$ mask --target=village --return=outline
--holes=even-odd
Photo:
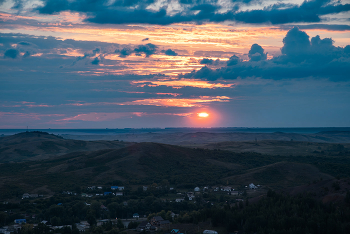
[[[58,194],[47,195],[24,193],[20,198],[9,201],[3,201],[0,212],[13,217],[19,217],[11,221],[7,219],[1,220],[2,227],[0,229],[0,233],[6,234],[17,233],[21,233],[21,229],[25,226],[29,226],[34,229],[46,227],[50,232],[59,233],[66,229],[82,232],[89,232],[94,228],[100,227],[104,228],[109,225],[115,227],[128,233],[143,233],[147,232],[152,233],[170,233],[179,234],[187,231],[171,227],[182,219],[184,215],[181,211],[181,205],[188,207],[212,206],[220,204],[241,205],[250,197],[254,197],[265,192],[262,186],[251,183],[236,190],[231,186],[210,186],[196,187],[193,189],[176,189],[170,186],[145,185],[137,187],[136,190],[126,186],[90,186],[81,190],[81,193],[65,190]],[[62,211],[69,208],[69,204],[64,202],[76,199],[82,202],[81,209],[90,210],[94,210],[95,214],[93,216],[87,216],[87,220],[81,220],[73,224],[67,224],[60,220],[55,216],[47,220],[43,219],[43,215],[27,212],[32,210],[28,209],[23,212],[21,206],[28,206],[29,204],[33,207],[37,206],[39,201],[51,200],[60,201],[55,204],[51,205],[49,209],[56,209]],[[131,204],[135,202],[135,193],[149,203],[151,194],[158,201],[166,204],[170,207],[174,207],[178,212],[160,210],[154,214],[141,209],[138,210],[135,206],[128,208]],[[125,211],[120,217],[114,217],[113,205]],[[14,209],[6,210],[3,208],[10,207],[11,202],[16,203],[19,210]],[[208,234],[217,234],[216,231],[207,229],[200,232]]]

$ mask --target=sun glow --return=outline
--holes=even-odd
[[[202,112],[197,114],[199,116],[197,117],[205,118],[209,116],[209,114],[205,112]]]

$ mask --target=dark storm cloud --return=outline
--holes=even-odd
[[[139,45],[137,46],[133,49],[129,47],[123,47],[125,48],[115,50],[115,53],[119,54],[119,57],[123,57],[124,58],[132,54],[134,54],[138,56],[141,56],[141,54],[145,54],[146,57],[148,57],[152,55],[157,53],[158,46],[157,46],[153,44],[149,43],[144,45]]]
[[[205,58],[201,60],[200,63],[201,64],[211,64],[215,61],[212,59]]]
[[[246,23],[263,24],[280,24],[302,22],[321,22],[320,16],[350,11],[350,4],[341,4],[337,1],[325,0],[318,0],[304,1],[301,5],[280,3],[274,4],[266,7],[260,10],[241,10],[239,5],[256,3],[259,1],[240,0],[242,1],[232,1],[235,5],[231,9],[223,13],[219,11],[222,7],[217,1],[208,1],[180,0],[179,3],[185,6],[183,11],[172,15],[167,14],[166,5],[164,5],[157,10],[151,10],[147,7],[154,1],[144,0],[139,0],[117,1],[111,4],[108,0],[95,1],[87,0],[75,0],[71,1],[65,0],[43,0],[43,5],[35,9],[43,14],[55,14],[64,11],[70,11],[86,13],[88,17],[85,21],[102,24],[109,24],[140,23],[166,25],[175,23],[188,22],[202,23],[205,22],[220,22],[229,20]]]
[[[251,47],[250,52],[249,50],[248,56],[250,59],[250,61],[258,61],[265,60],[267,59],[267,55],[268,54],[264,53],[264,49],[259,45],[257,44],[253,44]]]
[[[239,63],[240,61],[241,63],[241,60],[238,56],[234,55],[232,56],[231,56],[227,62],[227,66],[233,66]]]
[[[146,55],[146,57],[148,57],[156,53],[157,52],[157,48],[158,48],[156,45],[149,43],[145,45],[140,45],[135,48],[134,51],[136,55],[138,55],[142,54],[142,53]]]
[[[284,45],[281,49],[282,55],[266,61],[266,54],[260,45],[254,44],[249,52],[248,56],[250,57],[250,61],[242,61],[236,56],[232,56],[225,67],[217,69],[211,69],[206,66],[197,71],[194,71],[183,76],[187,78],[198,78],[210,80],[222,79],[233,79],[251,77],[260,77],[266,79],[273,79],[277,80],[282,79],[305,78],[309,77],[324,78],[334,81],[341,81],[350,80],[350,45],[343,48],[334,46],[332,38],[327,38],[321,39],[318,35],[310,39],[308,35],[304,32],[295,27],[289,31],[283,40]]]
[[[9,49],[7,50],[6,50],[4,54],[4,58],[9,58],[16,59],[19,55],[19,51],[16,49]]]
[[[166,49],[168,50],[162,50],[161,52],[165,54],[165,55],[172,56],[177,56],[178,54],[174,51],[170,49]]]
[[[120,57],[124,58],[132,54],[133,52],[133,50],[129,48],[126,47],[120,50],[119,49],[115,50],[115,53],[119,54],[119,58]]]
[[[281,29],[288,30],[292,29],[293,27],[297,27],[300,29],[318,29],[332,31],[350,31],[350,25],[326,24],[311,24],[307,25],[284,25],[280,26]]]
[[[95,57],[93,61],[92,60],[91,64],[96,65],[98,65],[100,61],[98,57]]]
[[[226,64],[225,62],[220,60],[221,59],[212,60],[214,59],[205,58],[201,60],[200,59],[199,63],[202,64],[209,66],[211,65],[216,66],[220,66]]]

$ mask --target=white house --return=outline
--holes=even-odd
[[[199,187],[195,187],[194,190],[195,192],[199,192],[200,190],[200,188]]]
[[[249,188],[252,189],[257,189],[259,187],[255,186],[252,182],[250,185],[249,183]]]
[[[204,229],[203,234],[217,234],[219,233],[213,230],[205,230]]]

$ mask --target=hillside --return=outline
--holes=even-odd
[[[321,178],[327,180],[335,178],[327,174],[323,173],[316,167],[309,164],[303,164],[299,163],[289,162],[282,161],[282,162],[275,163],[267,165],[268,166],[259,167],[248,170],[241,174],[225,178],[230,184],[243,184],[242,181],[250,181],[255,184],[267,185],[276,189],[283,189],[289,187],[291,187],[321,179]]]
[[[105,149],[119,149],[133,143],[128,143],[116,141],[85,141],[65,139],[59,136],[42,132],[25,132],[0,138],[0,162],[12,162],[27,161],[40,160],[60,156],[71,152],[82,151],[87,151]]]
[[[260,141],[247,141],[243,142],[237,141],[222,142],[199,145],[195,146],[198,147],[212,149],[217,149],[226,150],[239,153],[244,152],[253,152],[270,155],[293,156],[313,155],[317,156],[322,155],[348,154],[350,150],[350,144],[328,143],[307,142],[299,141],[288,141],[266,140],[262,140]]]
[[[235,186],[244,186],[252,182],[276,189],[283,189],[293,186],[305,184],[321,178],[330,179],[337,175],[350,176],[349,156],[282,156],[266,155],[249,152],[238,153],[222,150],[196,149],[156,143],[135,143],[119,149],[106,149],[94,151],[80,151],[42,160],[0,164],[0,188],[4,197],[14,193],[19,194],[30,191],[37,191],[43,188],[52,191],[72,190],[77,186],[124,184],[136,186],[167,182],[179,188],[193,188],[197,186],[228,184]],[[50,139],[55,136],[46,136]]]
[[[308,142],[331,143],[350,143],[350,131],[324,131],[322,132],[309,134],[303,133],[277,132],[270,133],[238,132],[168,132],[128,133],[121,133],[110,135],[97,134],[91,135],[87,134],[85,135],[63,134],[61,135],[66,139],[89,140],[117,140],[115,139],[131,142],[153,142],[186,146],[187,145],[199,145],[223,142],[234,141],[236,142],[272,140],[277,141],[293,141]]]

